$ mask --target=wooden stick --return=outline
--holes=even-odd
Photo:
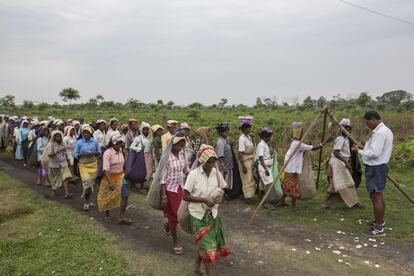
[[[319,152],[318,170],[316,183],[316,187],[317,191],[319,187],[319,182],[321,170],[321,166],[322,158],[323,148],[321,148]],[[321,140],[321,143],[324,142],[325,138],[326,130],[327,116],[328,118],[327,113],[328,111],[326,110],[324,114],[323,128]]]
[[[295,148],[291,155],[289,157],[280,171],[276,179],[270,185],[270,187],[262,199],[260,203],[254,212],[249,222],[249,224],[251,224],[258,211],[262,206],[266,200],[270,193],[274,187],[275,183],[277,182],[287,166],[293,157],[300,147],[302,143],[302,142],[310,132],[316,124],[320,117],[322,113],[327,111],[327,106],[325,106],[318,114],[315,118],[314,120],[309,127],[300,140],[300,142]]]
[[[343,127],[333,115],[330,111],[327,113],[333,123],[339,127],[352,142],[356,145],[361,144]],[[391,176],[387,175],[387,179],[392,183],[393,183],[396,188],[413,204],[414,204],[414,199],[409,196],[407,192],[402,189],[402,188]]]

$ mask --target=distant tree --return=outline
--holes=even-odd
[[[22,106],[23,106],[23,108],[27,109],[31,109],[35,106],[34,105],[33,101],[25,100],[24,99]]]
[[[65,103],[66,102],[70,102],[70,104],[73,100],[77,100],[80,99],[80,95],[78,91],[72,88],[65,88],[64,90],[63,88],[59,94],[59,95]]]
[[[271,107],[272,103],[272,102],[271,98],[264,98],[263,101],[266,107]]]
[[[138,100],[136,99],[131,98],[127,99],[127,100],[126,104],[128,108],[134,111],[141,107],[142,103]]]
[[[256,100],[256,106],[255,104],[254,108],[262,108],[264,105],[260,97],[257,97]]]
[[[11,95],[5,95],[4,97],[0,98],[0,105],[6,108],[11,107],[15,107],[15,96]]]
[[[219,108],[223,108],[228,102],[229,101],[225,98],[222,98],[219,103],[218,106]]]
[[[205,106],[203,104],[196,102],[193,103],[188,106],[188,108],[193,108],[191,109],[196,108],[201,109]]]
[[[159,107],[163,107],[164,105],[164,104],[163,100],[159,99],[159,101],[158,99],[156,103]]]
[[[411,101],[409,100],[413,99],[413,95],[410,93],[406,91],[402,90],[395,90],[397,91],[392,91],[384,93],[381,97],[377,97],[377,101],[386,105],[390,105],[395,107],[406,101]]]
[[[326,105],[327,101],[325,97],[323,96],[322,96],[318,98],[317,103],[317,107],[321,109]]]
[[[38,104],[37,107],[38,110],[41,111],[47,110],[50,106],[49,104],[45,102],[42,102]]]
[[[175,103],[172,101],[168,101],[166,104],[168,109],[172,109],[174,107]]]
[[[370,107],[372,105],[373,101],[373,99],[369,96],[367,92],[362,92],[355,100],[356,104],[361,107]]]
[[[95,98],[97,100],[98,104],[101,102],[103,102],[105,100],[103,96],[104,95],[98,94],[97,94]]]

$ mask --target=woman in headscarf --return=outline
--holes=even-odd
[[[225,190],[228,197],[232,199],[236,198],[242,194],[242,186],[237,161],[233,151],[232,146],[228,138],[230,131],[230,127],[227,121],[219,124],[216,128],[219,136],[217,141],[216,148],[216,152],[218,157],[219,167],[220,171],[224,177],[226,181],[228,188]]]
[[[65,124],[62,120],[59,119],[55,121],[55,129],[61,131],[63,134],[64,130]]]
[[[127,134],[126,135],[125,149],[128,151],[130,150],[130,146],[133,142],[135,138],[139,135],[140,135],[139,126],[139,124],[137,120],[135,119],[129,119],[128,122],[129,129]]]
[[[253,171],[253,167],[255,151],[255,145],[253,139],[251,135],[251,131],[253,122],[253,118],[249,116],[245,117],[239,117],[240,121],[240,126],[241,134],[239,138],[238,154],[239,160],[239,168],[241,168],[241,173],[240,173],[243,189],[244,199],[250,201],[254,197],[256,190],[257,186],[254,177]]]
[[[137,136],[134,140],[130,147],[131,152],[132,151],[139,152],[144,151],[145,165],[146,170],[147,174],[146,175],[145,180],[140,183],[139,182],[141,191],[145,191],[144,185],[145,181],[149,181],[153,172],[153,161],[152,150],[151,137],[150,126],[147,122],[142,122],[140,131],[141,135]]]
[[[119,130],[118,129],[119,123],[118,119],[114,118],[111,118],[109,122],[109,126],[105,136],[105,145],[108,145],[112,136],[116,133],[120,134]]]
[[[97,124],[98,129],[94,131],[93,136],[96,140],[98,143],[101,149],[102,149],[106,146],[105,142],[105,138],[107,125],[105,120],[99,120],[98,119]]]
[[[182,199],[182,190],[184,186],[184,182],[185,176],[188,172],[188,167],[183,155],[180,153],[185,145],[185,133],[179,131],[172,140],[172,148],[170,154],[167,150],[165,153],[168,154],[168,159],[160,182],[161,186],[161,205],[163,209],[164,216],[169,220],[164,226],[167,235],[172,235],[173,243],[173,250],[175,254],[180,255],[183,253],[183,247],[178,244],[177,233],[178,218],[177,215],[178,209]]]
[[[162,126],[158,125],[154,125],[151,127],[153,134],[153,139],[152,143],[154,156],[155,160],[155,167],[157,167],[161,157],[163,151],[162,150],[162,144],[161,139],[162,133],[164,129]]]
[[[327,193],[323,204],[321,205],[325,208],[333,208],[332,198],[338,193],[349,208],[362,208],[364,207],[359,201],[354,180],[351,174],[351,167],[350,160],[351,154],[350,141],[343,131],[341,131],[335,141],[331,157],[329,161],[327,173],[328,183]],[[340,123],[350,134],[352,130],[351,121],[348,119],[342,119]]]
[[[21,126],[19,130],[19,141],[21,148],[23,158],[24,162],[24,167],[27,167],[28,165],[28,161],[29,155],[28,157],[29,151],[29,145],[30,141],[28,140],[29,130],[30,132],[29,125],[29,124],[27,120],[23,120],[21,123]]]
[[[49,158],[48,163],[48,172],[49,178],[53,193],[55,196],[57,193],[57,189],[63,185],[65,194],[65,198],[68,199],[74,195],[69,192],[69,180],[72,176],[68,168],[67,156],[66,154],[67,150],[65,145],[63,142],[63,134],[60,130],[56,130],[52,132],[50,141],[47,147],[47,153]]]
[[[13,151],[15,160],[21,160],[23,159],[22,155],[22,151],[20,141],[20,130],[21,120],[17,119],[16,122],[13,132],[14,148],[13,147],[14,153]]]
[[[267,192],[274,179],[272,172],[272,168],[274,161],[270,153],[269,145],[268,145],[274,132],[269,128],[263,128],[259,131],[259,135],[261,139],[257,146],[256,152],[255,159],[258,163],[258,170],[260,178],[261,186],[260,190],[263,192]],[[272,201],[270,197],[268,197],[265,202],[264,207],[273,211],[276,208],[272,205]]]
[[[194,152],[197,153],[202,145],[210,145],[210,130],[209,128],[204,126],[197,129],[196,130],[197,137],[194,146]]]
[[[123,190],[126,188],[124,184],[124,170],[125,158],[122,149],[124,143],[120,134],[114,134],[111,138],[107,149],[103,155],[103,166],[104,176],[101,180],[97,199],[98,207],[100,212],[105,212],[105,222],[110,223],[112,222],[110,215],[110,210],[116,208],[121,207],[120,212],[120,216],[118,222],[121,224],[130,224],[131,222],[125,218],[125,214],[128,194]]]
[[[63,139],[63,141],[65,145],[67,148],[67,154],[69,162],[69,168],[71,172],[72,176],[73,174],[74,158],[73,154],[75,145],[77,140],[76,133],[76,129],[72,126],[69,125],[65,127],[65,135]]]
[[[173,136],[176,130],[176,127],[178,122],[174,120],[168,120],[167,123],[167,132],[163,134],[161,138],[162,146],[162,152],[164,152],[169,144],[171,139]]]
[[[46,127],[42,127],[38,136],[36,146],[39,171],[39,177],[37,183],[39,185],[43,185],[47,186],[48,184],[47,169],[42,161],[42,157],[47,146],[49,142],[49,129]]]
[[[75,120],[72,122],[72,126],[73,126],[75,130],[75,134],[76,140],[81,136],[81,126],[79,121]]]
[[[291,208],[296,210],[296,200],[301,197],[300,190],[299,179],[299,175],[302,174],[303,168],[303,156],[305,152],[310,151],[315,151],[321,149],[329,140],[325,141],[318,145],[310,145],[299,142],[301,141],[303,134],[303,122],[292,122],[292,132],[293,140],[285,156],[285,177],[282,186],[283,195],[278,204],[280,206],[288,206],[285,202],[285,197],[291,197]],[[287,165],[287,161],[293,154],[293,157]],[[294,151],[300,143],[298,150],[294,153]]]
[[[79,169],[82,182],[83,186],[83,193],[82,195],[85,199],[83,206],[83,210],[88,211],[92,207],[96,205],[91,201],[90,197],[93,191],[95,180],[97,176],[97,159],[101,154],[101,149],[97,141],[92,137],[93,130],[88,124],[82,128],[82,138],[77,141],[75,145],[75,149],[73,154],[75,158],[79,160]]]
[[[190,166],[194,159],[194,143],[190,135],[191,126],[187,123],[182,123],[180,127],[180,129],[186,133],[186,144],[184,149],[184,153],[187,164]]]
[[[195,267],[195,272],[201,274],[200,267],[203,261],[207,275],[212,275],[211,264],[215,264],[218,259],[230,255],[230,248],[226,241],[220,217],[218,213],[218,205],[221,201],[224,193],[222,190],[226,188],[226,184],[221,173],[214,168],[217,161],[217,156],[213,147],[206,145],[202,145],[197,155],[198,160],[201,165],[196,169],[190,172],[187,178],[184,189],[184,200],[190,202],[188,206],[190,217],[191,228],[193,229],[194,240],[198,247],[198,252]]]

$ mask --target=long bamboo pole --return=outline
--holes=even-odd
[[[319,182],[321,170],[322,157],[323,149],[322,147],[319,152],[318,169],[316,184],[316,188],[318,191],[319,187]],[[323,125],[322,135],[321,139],[321,143],[325,140],[326,132],[327,116],[328,118],[327,111],[328,113],[327,109],[324,114]]]
[[[343,132],[354,144],[360,144],[344,127],[340,125],[339,121],[334,117],[331,111],[328,111],[327,113],[333,123],[340,128]],[[387,179],[392,183],[393,183],[396,188],[414,205],[414,200],[407,192],[402,189],[401,185],[397,183],[398,182],[391,177],[392,176],[387,175]]]
[[[300,142],[295,148],[293,152],[284,164],[277,177],[270,185],[270,187],[266,193],[258,206],[255,210],[249,222],[249,224],[251,224],[258,211],[262,206],[266,200],[270,193],[274,187],[275,183],[277,182],[287,166],[293,157],[300,147],[303,141],[314,127],[319,119],[322,113],[326,113],[329,107],[325,106],[317,115],[313,121],[300,140]]]

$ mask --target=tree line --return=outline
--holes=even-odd
[[[322,108],[328,101],[325,97],[313,98],[310,96],[306,97],[302,102],[294,99],[291,103],[284,101],[280,102],[275,98],[262,97],[257,97],[255,105],[251,106],[242,104],[236,105],[231,105],[227,99],[223,98],[216,104],[207,106],[201,103],[195,102],[189,105],[178,105],[172,101],[165,102],[161,99],[153,103],[146,103],[134,98],[130,98],[124,103],[107,100],[100,94],[97,95],[84,102],[78,103],[73,103],[81,98],[80,92],[73,88],[66,88],[59,91],[59,96],[62,100],[64,104],[57,103],[35,102],[25,99],[21,105],[16,105],[15,100],[15,96],[9,94],[0,98],[0,107],[5,111],[14,112],[35,110],[40,112],[50,110],[62,110],[66,109],[75,110],[103,110],[129,109],[129,111],[146,110],[190,110],[196,113],[200,110],[247,110],[252,108],[257,109],[284,110],[282,109],[315,110]],[[337,111],[361,108],[368,109],[406,111],[414,111],[414,98],[413,94],[403,90],[388,91],[381,96],[373,98],[366,92],[361,93],[355,97],[345,98],[340,95],[334,96],[329,102],[331,109]],[[197,118],[197,113],[193,115]]]

